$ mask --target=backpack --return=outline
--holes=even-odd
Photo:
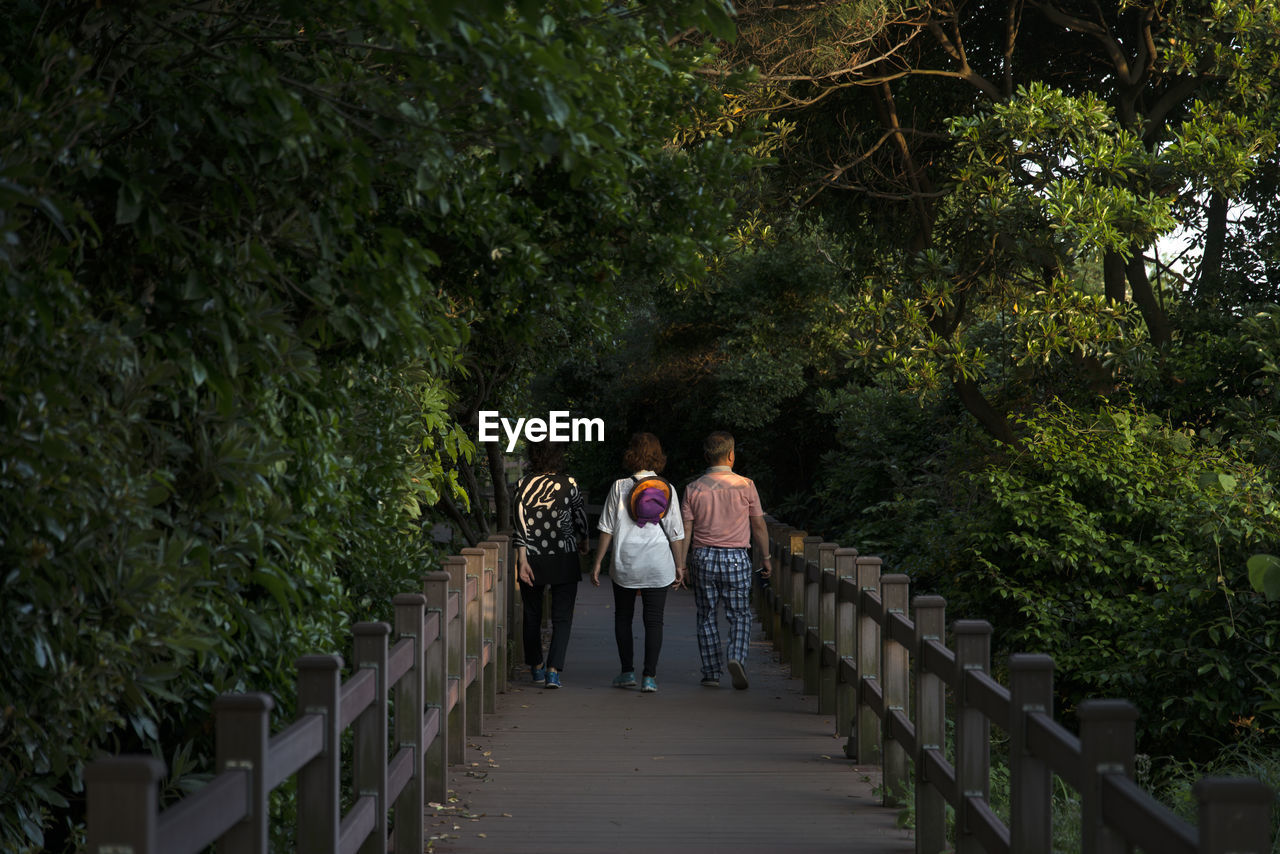
[[[666,517],[674,490],[672,484],[664,478],[656,475],[637,477],[632,475],[633,483],[627,495],[625,503],[629,516],[640,528],[650,523],[659,523]]]

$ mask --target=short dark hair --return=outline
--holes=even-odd
[[[560,473],[564,467],[565,443],[549,441],[541,442],[529,442],[527,446],[527,455],[530,467],[535,473]]]
[[[726,459],[734,449],[735,443],[734,437],[726,431],[715,431],[708,435],[703,445],[705,459],[709,464],[714,464]]]
[[[632,473],[644,470],[651,470],[657,473],[661,473],[665,467],[666,459],[658,439],[654,434],[647,432],[638,432],[632,435],[629,445],[623,455],[622,461],[625,468]]]

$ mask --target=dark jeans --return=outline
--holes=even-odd
[[[663,616],[669,587],[642,588],[638,591],[642,600],[642,621],[645,628],[644,659],[643,676],[656,677],[656,669],[663,641]],[[624,588],[613,582],[615,610],[615,635],[623,673],[634,671],[634,644],[632,629],[637,588]]]
[[[543,665],[541,633],[544,592],[549,585],[551,590],[551,611],[552,637],[546,661],[547,667],[560,671],[564,668],[578,586],[578,580],[564,583],[547,585],[530,585],[520,582],[523,607],[523,633],[525,656],[525,663],[531,667]]]

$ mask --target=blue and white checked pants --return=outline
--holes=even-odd
[[[751,556],[748,548],[697,547],[691,550],[690,562],[695,574],[695,597],[697,612],[697,636],[703,678],[719,679],[724,669],[717,614],[718,606],[723,601],[726,618],[730,623],[728,658],[745,664],[749,647],[752,619],[749,602],[752,579]]]

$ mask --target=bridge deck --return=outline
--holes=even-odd
[[[845,759],[830,716],[816,714],[816,698],[801,694],[801,684],[772,659],[770,644],[756,635],[748,664],[751,688],[736,692],[726,678],[719,690],[701,687],[694,628],[694,600],[690,591],[674,591],[668,599],[664,645],[656,695],[608,686],[618,668],[612,625],[612,597],[606,580],[600,589],[581,583],[562,690],[548,691],[529,682],[527,667],[499,700],[498,713],[485,718],[483,735],[469,739],[466,766],[457,766],[449,781],[455,800],[427,819],[434,852],[859,852],[863,854],[905,854],[913,850],[912,834],[896,827],[896,811],[883,808],[871,791],[879,773]],[[635,627],[638,657],[643,646],[638,602]]]

